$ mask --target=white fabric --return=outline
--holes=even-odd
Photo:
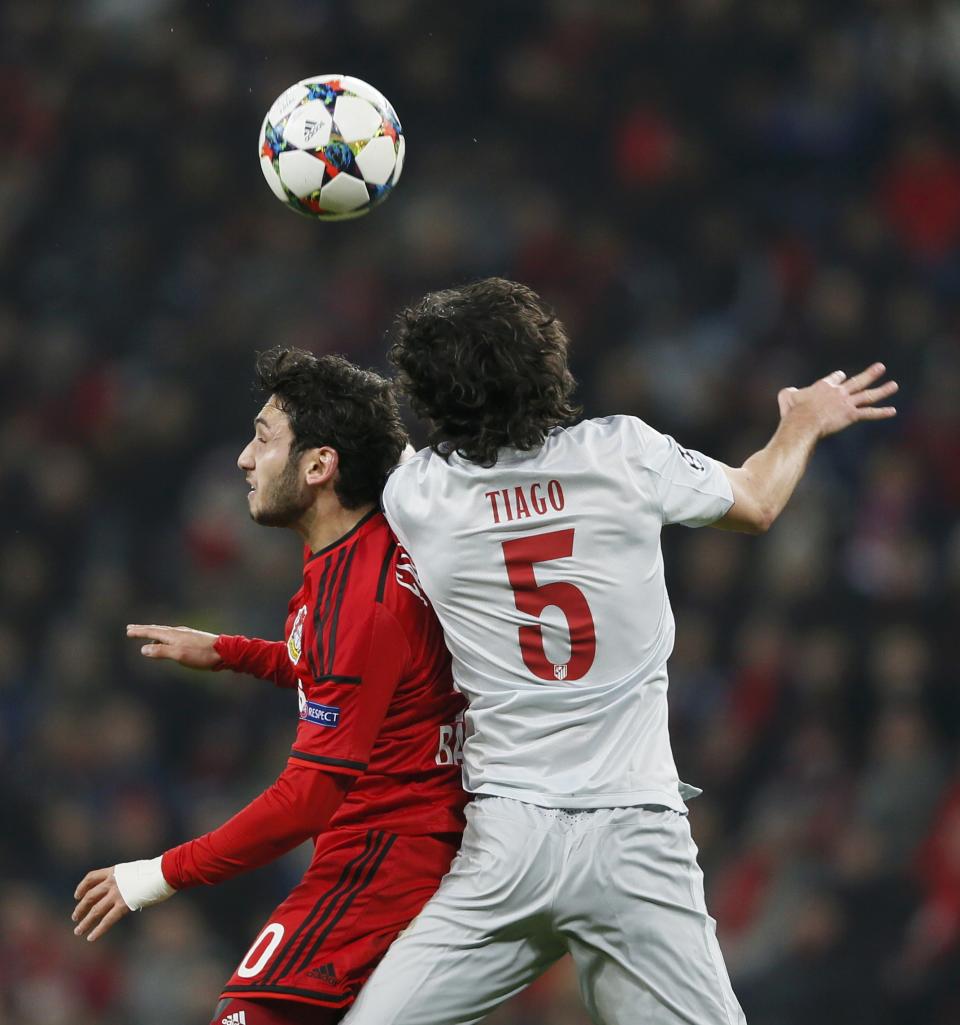
[[[162,857],[117,864],[114,869],[115,881],[123,899],[130,909],[136,911],[164,901],[173,895],[176,891],[164,878],[161,867]]]
[[[456,684],[469,700],[463,754],[465,787],[472,793],[506,796],[549,807],[609,807],[656,802],[683,811],[683,799],[700,792],[679,782],[668,738],[666,662],[673,645],[674,623],[664,581],[659,531],[665,522],[700,526],[719,519],[733,504],[732,489],[720,463],[688,450],[634,417],[615,416],[554,430],[535,453],[504,452],[492,468],[424,450],[392,471],[382,499],[389,523],[415,563],[422,584],[444,628]],[[517,563],[518,540],[521,555],[537,555],[570,545],[573,553],[513,566],[528,582],[515,590],[508,574],[507,551]],[[528,628],[526,637],[539,677],[521,655],[521,627]],[[580,641],[573,652],[567,612],[580,622]],[[518,609],[517,601],[541,603],[536,614]],[[583,601],[588,607],[594,638],[583,624]]]
[[[471,803],[462,848],[433,898],[394,943],[361,992],[343,1025],[473,1025],[523,988],[568,950],[574,958],[584,1002],[593,1020],[601,1025],[745,1025],[745,1018],[732,991],[715,936],[715,923],[705,910],[702,879],[686,816],[669,809],[641,807],[586,810],[547,809],[508,799],[479,797]]]

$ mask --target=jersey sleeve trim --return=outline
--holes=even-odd
[[[294,748],[291,748],[291,757],[331,767],[351,770],[361,773],[366,771],[367,767],[367,763],[317,755]]]

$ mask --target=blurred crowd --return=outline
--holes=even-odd
[[[295,728],[288,695],[245,677],[193,674],[142,659],[123,633],[126,622],[168,622],[277,638],[300,571],[296,539],[249,524],[236,457],[252,429],[252,353],[276,343],[297,344],[383,368],[383,335],[396,308],[427,290],[492,272],[526,280],[552,300],[574,336],[573,359],[586,414],[635,413],[690,446],[739,465],[775,428],[777,389],[882,359],[901,385],[896,421],[859,426],[822,445],[795,500],[770,534],[758,539],[670,527],[663,542],[679,633],[671,666],[673,733],[680,775],[706,790],[689,808],[711,906],[732,977],[751,1025],[947,1025],[960,1019],[960,684],[956,670],[960,588],[960,5],[954,0],[635,0],[492,0],[470,5],[419,0],[80,0],[13,0],[0,6],[0,281],[0,804],[0,1025],[191,1025],[207,1021],[221,984],[305,863],[305,851],[213,891],[194,891],[125,921],[94,946],[71,935],[72,889],[88,869],[150,855],[219,823],[273,780]],[[286,85],[309,74],[343,71],[371,81],[393,101],[409,140],[404,177],[392,198],[365,220],[316,225],[283,209],[261,179],[254,149],[263,112]],[[571,967],[565,963],[494,1016],[497,1025],[583,1025]]]

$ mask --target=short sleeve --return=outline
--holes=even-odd
[[[389,705],[409,659],[409,648],[405,635],[392,613],[381,604],[376,604],[368,620],[361,624],[353,623],[345,639],[347,648],[338,651],[338,662],[349,669],[349,674],[328,678],[301,680],[298,687],[298,728],[290,758],[330,771],[359,777],[366,770],[373,745],[380,731]]]
[[[693,527],[709,525],[725,515],[734,503],[732,488],[721,463],[697,451],[684,448],[671,437],[660,433],[642,421],[632,418],[624,418],[635,439],[637,448],[627,456],[633,467],[650,476],[652,488],[659,502],[663,524],[677,523]]]
[[[411,480],[412,468],[404,463],[394,468],[388,477],[381,496],[381,507],[389,526],[396,537],[404,548],[409,548],[409,538],[400,515],[408,496],[406,492],[410,489],[407,482]]]

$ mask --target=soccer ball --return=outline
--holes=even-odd
[[[259,148],[261,168],[271,190],[286,206],[306,216],[326,220],[342,220],[361,216],[386,198],[400,177],[406,147],[400,124],[391,105],[381,93],[360,79],[342,75],[326,75],[307,78],[286,89],[271,106],[261,126]]]

